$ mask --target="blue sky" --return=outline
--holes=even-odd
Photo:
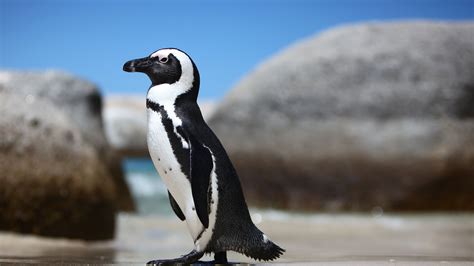
[[[309,1],[305,0],[189,1],[174,1],[68,0],[0,0],[0,68],[24,70],[61,69],[90,80],[98,85],[104,94],[124,93],[145,94],[150,83],[145,75],[122,72],[122,65],[127,60],[145,56],[162,47],[177,47],[189,53],[197,64],[201,74],[201,99],[219,99],[247,73],[268,57],[292,43],[326,29],[343,24],[379,20],[422,19],[451,20],[474,20],[474,0],[331,0]]]

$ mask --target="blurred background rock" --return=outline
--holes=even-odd
[[[261,206],[294,209],[317,210],[369,210],[375,206],[388,210],[474,210],[474,100],[474,23],[400,22],[396,23],[374,23],[336,28],[294,44],[261,64],[233,88],[219,105],[210,123],[228,149],[240,175],[250,201]]]
[[[60,72],[11,72],[1,71],[0,76],[0,160],[0,229],[51,236],[60,236],[85,239],[109,239],[114,236],[115,214],[118,210],[129,211],[134,210],[134,203],[124,178],[120,159],[110,147],[103,131],[101,114],[102,100],[97,88],[91,83]]]

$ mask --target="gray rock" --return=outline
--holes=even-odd
[[[474,188],[474,49],[474,23],[408,22],[392,23],[372,23],[337,28],[299,42],[274,56],[259,66],[236,86],[218,107],[210,123],[229,151],[239,173],[250,201],[260,205],[301,209],[350,210],[369,210],[374,207],[403,210],[409,209],[474,210],[474,197],[471,192]]]
[[[105,239],[112,238],[114,233],[115,213],[118,208],[133,207],[133,202],[123,177],[120,158],[111,152],[102,129],[101,114],[101,98],[95,87],[91,84],[68,75],[55,72],[36,73],[0,72],[0,108],[2,115],[0,119],[0,211],[4,214],[0,218],[0,229],[45,235],[87,239]]]
[[[148,156],[148,151],[146,142],[147,126],[147,118],[145,106],[145,96],[141,97],[139,96],[126,95],[122,96],[118,96],[106,97],[103,112],[105,131],[106,135],[112,147],[118,151],[123,156]]]
[[[77,78],[67,73],[56,71],[47,71],[39,73],[31,72],[19,72],[5,71],[0,73],[0,94],[5,93],[14,93],[24,98],[26,102],[33,102],[37,99],[46,99],[56,106],[59,112],[63,112],[68,115],[70,120],[77,125],[77,127],[87,142],[91,143],[98,151],[103,159],[114,179],[117,187],[119,191],[117,200],[118,208],[125,211],[132,211],[135,209],[132,197],[124,180],[121,164],[121,158],[111,150],[104,133],[102,122],[102,99],[95,85],[85,80]]]
[[[76,125],[86,140],[98,147],[103,148],[107,148],[107,142],[102,128],[101,107],[102,109],[101,96],[94,84],[66,73],[55,71],[46,71],[41,73],[33,72],[18,72],[4,71],[0,73],[0,93],[14,93],[23,97],[26,102],[34,102],[37,98],[46,99],[52,102],[61,112],[65,112]]]
[[[118,151],[123,156],[129,156],[148,157],[149,155],[146,141],[147,127],[147,117],[145,105],[146,94],[142,96],[136,95],[117,95],[108,97],[105,100],[103,113],[106,136],[112,147]],[[212,115],[216,105],[213,101],[200,101],[199,104],[204,118],[207,119]]]

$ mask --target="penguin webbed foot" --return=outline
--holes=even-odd
[[[174,265],[191,264],[196,263],[204,254],[203,252],[199,252],[195,250],[194,250],[189,253],[178,258],[173,259],[155,260],[154,260],[147,262],[147,265]]]
[[[196,266],[203,265],[234,265],[235,263],[225,261],[215,261],[217,260],[209,261],[205,261],[185,262],[181,261],[180,258],[176,258],[178,259],[157,260],[153,260],[148,262],[147,265],[192,265]]]
[[[175,258],[177,259],[172,259],[156,260],[152,260],[146,263],[146,265],[174,265],[184,263],[179,261],[179,258]]]

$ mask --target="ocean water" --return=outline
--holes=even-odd
[[[147,158],[129,158],[124,160],[123,167],[125,173],[126,181],[130,188],[137,206],[138,214],[143,215],[172,215],[172,210],[170,206],[166,187],[155,169],[151,160]]]

